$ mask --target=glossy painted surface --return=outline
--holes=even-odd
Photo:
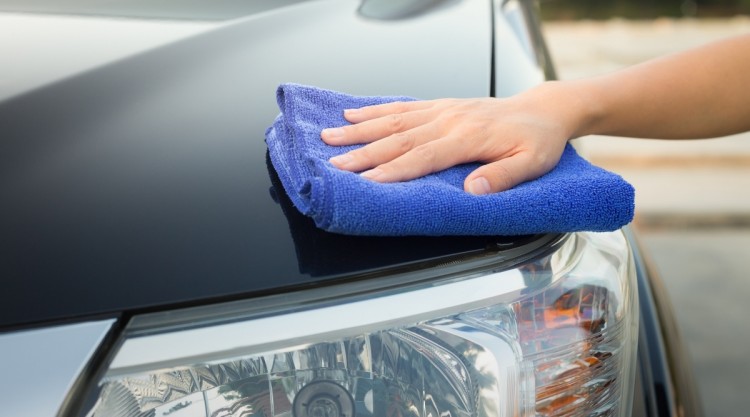
[[[0,378],[0,401],[3,416],[56,416],[66,397],[73,387],[74,382],[112,326],[115,320],[100,321],[0,334],[0,352],[2,352],[2,378]]]
[[[545,79],[544,63],[540,62],[537,52],[542,45],[532,44],[532,33],[541,30],[537,27],[529,27],[530,22],[527,15],[533,3],[528,1],[518,0],[493,0],[495,13],[494,38],[494,51],[496,58],[496,64],[494,68],[494,93],[496,97],[509,97],[542,83]],[[505,59],[512,59],[512,65],[505,64]]]
[[[0,5],[0,56],[15,58],[3,60],[0,83],[0,102],[32,90],[99,67],[207,30],[221,23],[214,22],[183,20],[126,19],[101,16],[60,15],[5,12]]]
[[[491,21],[489,3],[477,1],[448,2],[405,19],[383,21],[359,16],[356,1],[320,1],[289,6],[234,21],[180,42],[169,44],[0,102],[0,201],[0,272],[11,291],[0,292],[0,327],[83,316],[102,312],[149,309],[231,299],[293,287],[353,273],[492,248],[513,243],[509,238],[411,239],[349,238],[320,233],[288,209],[289,220],[272,197],[270,176],[265,159],[264,131],[277,113],[273,92],[280,81],[308,83],[358,94],[405,94],[428,98],[444,96],[487,96],[490,88]]]
[[[215,0],[208,2],[197,0],[118,0],[102,1],[80,0],[0,0],[0,10],[16,12],[52,15],[58,14],[88,16],[99,16],[134,19],[169,20],[215,21],[234,19],[259,13],[302,2],[307,0]]]

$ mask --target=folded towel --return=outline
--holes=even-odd
[[[331,232],[356,235],[400,236],[413,235],[519,235],[551,232],[594,231],[615,230],[631,221],[634,210],[634,189],[617,175],[592,165],[580,157],[571,146],[567,145],[557,166],[544,176],[499,193],[477,196],[464,192],[463,181],[479,164],[464,164],[408,182],[382,184],[362,178],[357,174],[337,169],[327,161],[330,157],[347,152],[361,145],[334,147],[321,142],[320,133],[323,128],[342,126],[349,123],[343,118],[343,110],[394,101],[415,100],[408,97],[359,97],[297,84],[282,84],[276,92],[281,113],[265,134],[271,160],[288,195],[299,211],[313,219],[318,227]]]
[[[299,272],[313,277],[355,273],[359,271],[376,269],[388,266],[411,264],[429,259],[449,262],[471,258],[484,251],[496,249],[508,245],[522,245],[536,240],[542,235],[510,236],[476,236],[373,236],[347,235],[328,232],[317,227],[313,219],[302,214],[294,205],[285,191],[267,152],[266,164],[271,182],[269,193],[271,198],[278,204],[287,220],[290,234],[294,243]],[[524,278],[531,277],[526,270]],[[365,252],[369,256],[361,256]]]

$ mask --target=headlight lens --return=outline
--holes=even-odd
[[[99,398],[88,415],[133,417],[137,416],[204,417],[256,416],[325,417],[382,416],[629,416],[637,334],[635,278],[627,242],[620,232],[603,234],[585,233],[572,234],[554,253],[517,268],[501,271],[490,268],[461,276],[449,276],[426,284],[319,301],[239,320],[229,314],[223,322],[187,329],[158,329],[145,335],[128,335],[99,386]]]

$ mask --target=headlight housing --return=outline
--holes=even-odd
[[[397,416],[572,416],[587,415],[630,416],[637,332],[637,304],[634,266],[623,233],[572,233],[553,252],[513,269],[502,269],[502,258],[496,265],[393,288],[311,299],[303,293],[294,295],[296,302],[249,311],[234,308],[221,310],[220,318],[195,317],[195,322],[178,319],[195,313],[188,311],[163,315],[144,330],[132,325],[98,388],[98,399],[87,415],[124,417],[147,416],[277,416],[310,417]]]

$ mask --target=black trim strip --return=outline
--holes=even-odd
[[[115,321],[99,345],[70,388],[57,413],[57,417],[65,417],[82,416],[86,410],[90,409],[97,398],[89,393],[95,392],[93,385],[97,383],[101,379],[108,368],[112,353],[116,351],[115,347],[120,343],[120,336],[124,327],[124,322],[120,316],[109,316],[108,319],[115,319]]]
[[[490,9],[491,29],[490,31],[491,51],[490,60],[491,58],[490,67],[490,84],[489,97],[496,97],[496,78],[495,74],[496,70],[496,53],[495,36],[496,38],[495,29],[495,15],[496,11],[494,5],[494,0],[490,0],[489,3]]]

